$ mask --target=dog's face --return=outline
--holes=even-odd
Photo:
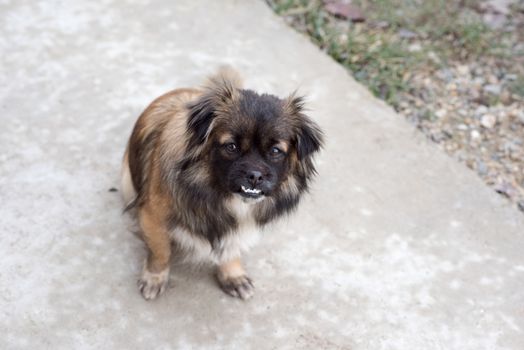
[[[281,101],[272,96],[266,95],[260,96],[250,91],[242,90],[239,102],[230,112],[227,116],[217,118],[212,135],[211,161],[212,177],[216,180],[219,187],[230,192],[239,194],[246,198],[258,199],[264,196],[270,196],[288,176],[291,158],[288,152],[292,152],[292,130],[284,114]]]
[[[321,134],[317,126],[302,113],[302,99],[293,97],[283,100],[271,95],[259,95],[252,91],[236,89],[226,84],[204,96],[191,107],[191,113],[188,125],[194,136],[189,146],[198,148],[207,156],[210,175],[213,187],[223,193],[239,194],[247,200],[257,201],[267,197],[283,195],[281,190],[282,184],[293,180],[297,172],[314,171],[309,157],[321,147]]]

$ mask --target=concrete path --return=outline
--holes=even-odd
[[[114,0],[92,1],[54,1],[8,0],[0,2],[0,349],[330,349],[524,349],[524,217],[488,188],[470,171],[446,156],[380,101],[376,100],[338,65],[278,19],[262,1],[170,1]],[[258,292],[248,303],[232,299],[217,289],[210,269],[175,268],[168,293],[155,302],[145,302],[137,292],[136,281],[145,251],[140,241],[128,232],[119,194],[107,190],[118,186],[120,162],[126,139],[138,114],[155,97],[173,87],[196,85],[220,63],[231,63],[245,75],[247,87],[284,95],[296,88],[308,95],[311,114],[325,129],[329,143],[319,159],[320,177],[297,215],[268,229],[265,238],[246,260]]]

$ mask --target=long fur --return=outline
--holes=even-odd
[[[139,117],[129,141],[123,167],[123,180],[128,208],[153,212],[160,225],[170,232],[170,238],[191,253],[206,256],[212,261],[218,262],[238,255],[249,247],[254,239],[243,233],[257,228],[295,209],[302,194],[308,190],[309,183],[316,172],[312,159],[313,154],[321,148],[323,137],[317,125],[304,114],[304,99],[293,95],[283,100],[271,95],[259,95],[249,90],[242,89],[239,74],[225,67],[209,79],[202,89],[178,89],[159,97]],[[287,176],[272,195],[246,208],[239,204],[237,196],[220,189],[211,170],[210,155],[222,125],[237,125],[248,130],[262,120],[246,121],[241,112],[247,108],[255,116],[278,114],[279,128],[290,135],[289,168]]]

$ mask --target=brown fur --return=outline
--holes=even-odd
[[[251,231],[294,208],[315,171],[310,156],[319,149],[322,141],[319,129],[302,111],[302,99],[292,96],[284,101],[269,95],[258,95],[248,90],[241,90],[239,75],[230,69],[224,69],[210,78],[203,89],[178,89],[163,95],[152,102],[137,120],[124,155],[123,185],[125,198],[130,198],[127,208],[136,208],[139,224],[149,253],[139,285],[145,299],[153,299],[162,292],[167,284],[172,240],[190,254],[205,256],[219,265],[218,280],[223,289],[231,295],[246,298],[252,295],[252,283],[241,266],[240,253],[251,244]],[[238,146],[243,150],[250,150],[258,129],[270,123],[245,114],[257,116],[275,115],[266,139],[262,139],[260,147],[277,147],[285,153],[285,159],[278,162],[279,181],[272,194],[253,204],[247,204],[240,196],[222,189],[224,180],[216,177],[216,167],[222,166],[214,159],[221,156],[225,162],[233,161],[234,157],[224,150],[226,145],[234,141],[235,133],[243,136]]]

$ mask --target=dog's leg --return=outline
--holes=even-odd
[[[138,282],[139,289],[143,297],[147,300],[151,300],[163,293],[167,286],[169,278],[169,268],[171,252],[171,244],[168,232],[164,223],[149,212],[148,210],[141,208],[139,212],[139,218],[144,240],[148,249],[148,256],[144,266],[142,274]]]
[[[242,265],[240,258],[236,258],[220,264],[218,267],[217,276],[218,281],[222,289],[228,294],[235,297],[238,297],[245,300],[251,298],[254,294],[254,286],[251,280],[247,275]]]

